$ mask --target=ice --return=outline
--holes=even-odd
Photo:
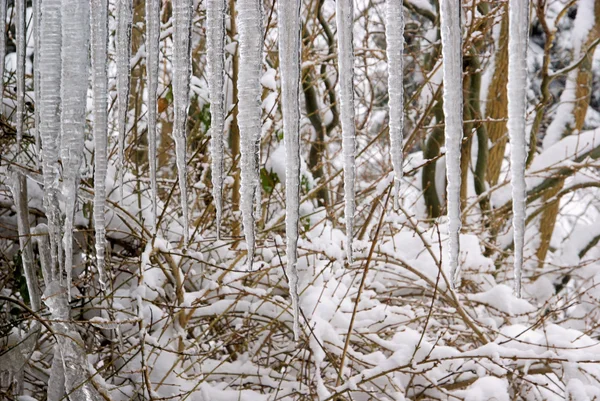
[[[526,132],[526,118],[527,104],[526,100],[527,82],[527,52],[529,28],[529,0],[510,0],[509,5],[509,43],[508,84],[507,88],[508,96],[508,129],[511,145],[511,172],[514,242],[514,276],[515,280],[514,289],[516,296],[521,297],[521,284],[525,230],[526,208],[526,194],[527,190],[525,178],[525,172],[527,155]]]
[[[72,269],[74,217],[76,208],[80,177],[80,171],[83,161],[83,146],[85,138],[86,114],[86,105],[88,86],[89,62],[88,52],[89,40],[89,25],[80,23],[89,19],[89,0],[62,0],[63,17],[62,22],[62,66],[61,79],[62,83],[61,94],[62,99],[61,130],[62,134],[61,149],[61,155],[63,170],[63,193],[65,200],[65,220],[63,244],[65,252],[65,269],[67,276],[67,287],[70,292]]]
[[[61,124],[60,118],[61,104],[61,48],[62,44],[61,11],[61,0],[44,0],[41,5],[42,16],[40,27],[40,43],[39,64],[45,67],[39,70],[40,78],[40,132],[42,147],[42,165],[44,189],[44,206],[48,220],[48,226],[50,241],[50,248],[52,264],[62,266],[62,245],[60,239],[61,226],[58,197],[59,187],[59,155]]]
[[[146,65],[148,100],[148,127],[149,159],[151,190],[152,212],[152,229],[156,231],[157,217],[157,181],[156,177],[157,171],[157,138],[156,134],[157,126],[157,96],[159,65],[160,20],[160,0],[147,0],[145,5],[146,9]]]
[[[297,248],[299,232],[300,184],[300,141],[299,134],[300,112],[299,96],[301,51],[300,35],[301,23],[300,17],[301,1],[297,0],[279,0],[278,7],[279,52],[281,75],[281,100],[282,106],[285,150],[286,182],[286,229],[287,251],[287,266],[286,271],[292,303],[294,322],[293,326],[295,342],[299,340],[299,307],[297,257]]]
[[[0,105],[4,104],[3,103],[4,85],[4,72],[6,49],[6,35],[2,34],[0,38]],[[0,32],[6,32],[6,20],[7,0],[0,0]]]
[[[248,252],[248,269],[252,270],[253,260],[255,249],[255,238],[256,232],[254,207],[259,189],[259,174],[261,123],[261,84],[263,36],[263,21],[262,3],[258,0],[239,0],[238,5],[238,17],[240,65],[245,67],[240,69],[238,80],[238,121],[241,145],[241,186],[240,190],[241,198],[241,207],[244,231]]]
[[[108,103],[107,90],[108,83],[107,66],[108,40],[108,0],[91,0],[91,16],[90,20],[91,26],[91,55],[93,102],[93,131],[95,152],[94,161],[94,192],[93,211],[96,240],[96,260],[101,284],[104,283],[105,257],[105,237],[106,229],[105,216],[107,161],[108,156],[107,147],[107,137],[108,133],[107,120]]]
[[[130,65],[131,49],[132,9],[132,0],[118,0],[117,5],[117,26],[115,39],[116,55],[117,81],[117,93],[118,115],[117,121],[118,133],[118,185],[121,202],[123,197],[124,156],[125,140],[127,128],[127,120],[128,102],[130,90],[130,78],[131,70]]]
[[[338,49],[339,83],[339,94],[342,135],[345,211],[347,260],[352,264],[352,247],[354,231],[355,197],[355,157],[356,143],[355,132],[354,87],[353,80],[354,74],[353,23],[354,15],[353,0],[338,0],[336,4],[336,16]]]
[[[216,210],[217,239],[220,239],[222,214],[223,168],[225,115],[224,108],[224,90],[225,66],[224,62],[225,26],[226,5],[225,0],[207,0],[207,56],[208,78],[210,101],[211,125],[210,131],[211,137],[212,175],[213,194]]]
[[[391,147],[391,156],[395,179],[394,186],[394,206],[398,205],[398,201],[400,185],[403,173],[402,167],[403,161],[403,136],[404,114],[403,91],[403,63],[404,31],[403,0],[386,0],[386,47],[388,63],[388,82],[389,104],[389,131]]]
[[[41,150],[40,127],[40,109],[38,106],[40,103],[40,78],[39,57],[34,56],[33,65],[34,93],[34,120],[35,122],[34,133],[36,148],[36,162],[41,163]],[[33,0],[32,5],[34,41],[34,55],[40,55],[40,31],[41,9],[41,0]],[[5,59],[1,53],[0,56],[0,60]],[[0,105],[2,102],[2,96],[0,93]],[[0,68],[0,78],[2,75],[1,66]]]
[[[178,173],[183,221],[184,247],[189,243],[189,233],[187,187],[186,129],[187,117],[189,105],[191,66],[191,24],[192,0],[173,0],[173,82],[172,80],[174,112],[173,134],[176,148],[176,161]]]
[[[461,155],[461,145],[463,134],[463,122],[462,109],[463,105],[462,82],[462,57],[461,6],[460,0],[441,0],[441,26],[443,65],[443,107],[445,118],[445,125],[447,196],[449,247],[449,263],[451,270],[451,282],[454,289],[458,288],[460,280],[459,257],[459,235],[461,227],[460,195],[461,179],[460,159]]]
[[[14,5],[16,32],[16,53],[17,57],[16,80],[17,92],[16,133],[16,137],[18,152],[18,158],[22,160],[24,159],[25,152],[21,152],[21,148],[23,136],[25,113],[25,68],[26,46],[26,24],[25,20],[26,14],[26,4],[25,0],[15,0]]]

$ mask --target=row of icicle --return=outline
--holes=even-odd
[[[40,139],[44,189],[44,204],[47,213],[53,263],[63,266],[61,255],[65,251],[64,267],[70,284],[72,265],[72,231],[82,158],[90,48],[93,97],[94,170],[94,217],[97,262],[101,283],[105,281],[105,230],[104,212],[106,193],[108,114],[108,0],[33,0],[36,61],[34,68],[36,136]],[[239,56],[242,67],[238,80],[241,147],[241,208],[248,253],[248,269],[252,268],[256,231],[254,213],[260,198],[259,173],[260,160],[262,43],[264,32],[261,0],[238,0]],[[301,4],[299,0],[279,0],[278,9],[290,11],[281,13],[278,20],[283,121],[286,156],[286,201],[287,273],[293,306],[294,336],[298,339],[299,325],[297,256],[300,174],[299,105]],[[448,194],[451,282],[455,289],[459,282],[460,180],[460,148],[462,137],[462,42],[460,0],[442,0],[441,5],[441,22],[444,86],[444,103]],[[509,101],[509,131],[511,142],[515,251],[515,291],[519,295],[523,249],[525,202],[524,162],[526,153],[525,132],[525,112],[526,64],[529,8],[528,1],[510,0]],[[353,0],[337,0],[336,7],[341,114],[348,262],[352,261],[353,220],[355,209],[355,137],[353,69]],[[221,236],[225,104],[224,100],[225,68],[224,60],[226,0],[207,0],[207,51],[211,120],[212,183],[217,213],[217,237]],[[189,244],[186,175],[186,127],[191,75],[191,34],[193,0],[173,0],[173,53],[174,135],[182,207],[184,243]],[[389,124],[396,205],[402,173],[403,147],[403,0],[386,0],[386,16],[389,98]],[[156,134],[161,0],[146,0],[146,65],[148,88],[148,134],[153,232],[157,225]],[[116,0],[117,29],[116,34],[118,164],[118,182],[122,194],[124,154],[129,88],[132,11],[131,0]],[[17,142],[21,143],[24,114],[25,0],[17,0],[17,74]],[[64,211],[59,206],[59,159],[63,167]],[[6,19],[6,0],[0,0],[0,21],[4,32]],[[0,57],[5,58],[4,36],[0,44]],[[91,24],[82,24],[88,17]]]

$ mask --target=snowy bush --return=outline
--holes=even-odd
[[[502,1],[418,0],[338,1],[183,0],[0,0],[2,92],[0,155],[0,398],[10,400],[468,400],[600,400],[600,280],[598,160],[600,156],[599,56],[594,52],[600,41],[600,0],[512,0]]]

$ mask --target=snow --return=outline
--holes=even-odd
[[[173,134],[176,150],[176,161],[178,174],[182,213],[184,247],[189,243],[188,199],[187,192],[187,166],[186,145],[187,117],[189,104],[191,66],[191,24],[192,0],[173,0],[173,7],[173,105],[174,109]]]
[[[146,10],[146,63],[147,85],[147,98],[148,140],[148,155],[149,161],[152,211],[151,213],[152,217],[151,224],[153,232],[156,232],[157,216],[157,140],[157,97],[159,65],[160,18],[160,0],[147,0],[145,4]]]
[[[354,85],[353,81],[354,73],[354,54],[353,41],[354,13],[353,0],[338,0],[336,4],[336,23],[337,27],[339,80],[339,97],[341,122],[344,178],[345,221],[346,227],[346,252],[348,263],[352,263],[353,258],[354,216],[356,208],[355,203],[355,183],[356,167],[355,163],[356,143],[355,132]]]
[[[441,28],[443,63],[443,107],[445,119],[446,169],[447,186],[448,232],[450,245],[449,250],[449,259],[451,271],[451,284],[456,289],[460,284],[460,276],[459,255],[460,249],[459,235],[461,227],[460,195],[461,179],[460,161],[463,124],[462,108],[463,103],[462,86],[462,54],[461,11],[461,2],[457,0],[442,0],[440,9],[441,13]]]
[[[403,84],[403,68],[404,26],[403,5],[402,0],[386,0],[386,35],[388,66],[389,119],[390,151],[395,178],[394,197],[394,206],[398,206],[398,201],[401,180],[403,173],[402,167],[403,161],[403,137],[404,115]]]
[[[89,60],[88,54],[89,38],[89,25],[80,23],[89,19],[89,0],[62,0],[62,65],[61,80],[62,84],[61,93],[62,102],[61,125],[62,138],[61,143],[61,157],[63,169],[63,193],[65,200],[65,222],[63,243],[65,254],[65,269],[67,276],[68,290],[70,294],[73,258],[73,238],[74,222],[80,178],[80,172],[83,162],[83,148],[85,136],[86,116],[86,104],[88,88]],[[99,263],[100,276],[103,282],[103,272]]]
[[[239,35],[239,63],[245,67],[240,69],[238,80],[238,123],[240,134],[241,171],[241,189],[240,187],[242,217],[245,237],[248,251],[247,260],[247,270],[252,270],[255,248],[256,225],[255,220],[255,206],[260,189],[259,181],[260,155],[261,119],[262,112],[261,105],[261,90],[260,79],[262,75],[263,21],[262,3],[258,0],[239,0],[238,5],[238,13],[237,20]]]
[[[511,177],[513,205],[514,257],[514,276],[515,280],[514,289],[516,296],[521,297],[521,287],[523,260],[523,252],[525,240],[526,196],[526,187],[525,174],[527,154],[526,123],[527,101],[526,97],[527,87],[527,55],[529,28],[529,0],[510,0],[509,5],[509,42],[508,85],[507,89],[508,95],[508,130],[511,143]]]
[[[287,246],[286,250],[287,260],[286,272],[292,304],[294,322],[293,329],[295,342],[299,340],[299,322],[300,316],[298,287],[297,250],[299,233],[300,191],[300,104],[299,99],[301,48],[300,36],[301,24],[300,12],[301,6],[301,1],[295,0],[279,0],[277,6],[280,11],[278,20],[279,40],[279,55],[281,63],[281,90],[284,133],[286,177],[285,181],[286,195],[286,236]]]
[[[208,79],[210,98],[211,125],[210,130],[211,139],[212,173],[213,196],[216,209],[217,240],[221,238],[221,225],[223,204],[224,142],[225,116],[224,94],[225,72],[225,57],[224,53],[226,4],[224,0],[207,0],[207,57]]]
[[[106,182],[108,163],[108,144],[107,140],[108,132],[107,118],[108,110],[108,98],[107,94],[108,80],[107,70],[108,52],[108,0],[91,0],[90,5],[91,49],[92,83],[93,97],[93,129],[95,156],[94,161],[94,190],[93,213],[96,238],[96,259],[101,283],[104,283],[106,235],[105,205],[106,201]]]
[[[118,142],[118,184],[121,201],[123,197],[123,179],[125,166],[124,165],[125,157],[124,152],[127,127],[127,114],[129,103],[130,81],[131,69],[130,65],[131,51],[132,8],[132,4],[131,0],[117,0],[117,25],[115,41],[116,52],[117,86],[117,105],[118,109],[117,116]]]

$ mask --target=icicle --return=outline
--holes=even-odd
[[[26,26],[25,19],[26,13],[25,0],[16,0],[14,4],[15,6],[16,32],[16,51],[17,59],[16,72],[17,100],[16,127],[16,136],[18,157],[19,161],[24,160],[23,153],[21,148],[23,135],[25,114],[25,68],[26,46]]]
[[[33,18],[34,44],[33,76],[34,80],[34,120],[35,124],[34,135],[36,147],[37,164],[41,163],[41,149],[40,126],[40,71],[39,63],[40,45],[40,28],[41,6],[41,0],[33,0],[32,8]]]
[[[108,25],[108,0],[91,0],[91,51],[93,102],[93,130],[95,149],[94,166],[95,170],[94,179],[94,204],[93,211],[96,236],[96,258],[101,284],[104,284],[105,252],[105,215],[107,160],[107,113],[108,107],[107,88],[108,84],[107,69]]]
[[[60,239],[60,230],[61,226],[58,197],[59,179],[59,166],[58,162],[60,141],[61,83],[61,0],[43,0],[41,7],[42,16],[40,26],[40,43],[39,64],[45,67],[39,70],[40,78],[40,134],[42,145],[42,166],[44,186],[44,206],[48,220],[48,226],[52,264],[62,266],[62,245]]]
[[[7,0],[0,0],[0,108],[1,106],[0,112],[3,113],[3,102],[4,82],[3,78],[4,74],[5,59],[6,49],[6,16]]]
[[[151,190],[152,216],[152,230],[156,233],[157,215],[157,181],[156,177],[157,171],[157,138],[156,134],[157,110],[157,93],[158,83],[159,61],[160,23],[160,0],[146,0],[146,61],[148,96],[148,129],[149,159]]]
[[[39,285],[36,273],[36,269],[34,261],[30,227],[27,190],[27,183],[26,176],[21,173],[12,173],[10,189],[12,193],[17,214],[17,222],[23,270],[25,277],[31,305],[34,311],[39,311],[41,308],[41,300],[39,290]]]
[[[462,86],[462,40],[460,15],[461,11],[461,0],[441,0],[441,24],[443,67],[443,107],[445,118],[446,167],[447,185],[447,204],[449,224],[448,232],[449,236],[449,261],[451,269],[451,283],[454,289],[458,288],[460,279],[459,262],[459,234],[461,226],[460,195],[461,180],[460,157],[460,148],[463,135],[462,112],[463,103]]]
[[[300,176],[300,151],[299,130],[300,114],[299,95],[300,73],[300,33],[301,25],[300,16],[301,0],[279,0],[278,7],[279,52],[281,75],[281,91],[283,116],[284,138],[286,153],[286,226],[287,248],[287,266],[286,273],[288,278],[294,318],[294,338],[297,342],[299,338],[299,305],[297,259],[297,247],[299,232]]]
[[[396,208],[399,203],[399,193],[400,185],[403,174],[402,163],[403,165],[403,135],[404,115],[403,92],[403,63],[404,31],[403,0],[386,0],[386,35],[388,66],[389,119],[389,131],[391,147],[391,156],[395,179],[394,188],[394,204]]]
[[[255,249],[255,236],[256,232],[254,208],[259,180],[259,150],[257,144],[261,135],[261,90],[260,81],[262,69],[262,48],[263,44],[262,5],[261,0],[239,0],[238,5],[239,51],[241,68],[238,79],[238,122],[241,144],[241,186],[240,190],[241,198],[241,206],[244,232],[248,250],[248,269],[252,270],[253,260]]]
[[[216,210],[217,239],[220,239],[222,211],[223,162],[224,147],[223,138],[225,114],[224,109],[224,82],[225,74],[224,55],[225,33],[225,19],[226,5],[225,0],[207,0],[207,60],[210,101],[211,125],[210,131],[211,136],[212,176],[213,194]]]
[[[187,168],[186,145],[186,128],[189,99],[191,68],[191,24],[192,0],[173,0],[173,84],[174,119],[173,128],[176,151],[176,162],[178,170],[179,185],[181,194],[181,202],[183,218],[184,246],[189,244],[189,230],[187,196]]]
[[[86,111],[89,65],[88,51],[89,41],[89,25],[81,23],[89,19],[89,5],[88,0],[62,0],[62,70],[61,77],[62,85],[61,92],[62,104],[61,127],[62,136],[61,147],[61,155],[63,170],[63,193],[65,200],[65,225],[63,243],[65,254],[65,269],[67,276],[67,289],[70,295],[72,269],[74,216],[76,208],[80,177],[80,171],[83,161],[83,146],[85,138]]]
[[[352,247],[354,231],[355,197],[355,154],[356,144],[354,118],[355,114],[354,107],[354,91],[353,78],[354,74],[353,23],[353,0],[336,0],[336,21],[338,32],[338,55],[340,98],[340,105],[342,132],[343,163],[344,173],[345,208],[347,256],[348,263],[352,263]]]
[[[508,85],[508,129],[511,146],[511,176],[513,200],[514,260],[514,276],[515,280],[514,289],[516,296],[521,297],[521,283],[523,256],[526,209],[526,196],[525,167],[527,155],[526,132],[526,111],[527,105],[526,101],[527,81],[527,53],[529,29],[529,0],[509,0],[509,42]]]
[[[127,127],[127,118],[128,102],[130,90],[130,81],[129,79],[131,70],[130,65],[132,18],[132,0],[119,0],[117,4],[117,24],[115,44],[116,48],[117,90],[118,114],[117,122],[118,128],[118,183],[120,198],[122,202],[123,194],[124,158],[125,138]]]

